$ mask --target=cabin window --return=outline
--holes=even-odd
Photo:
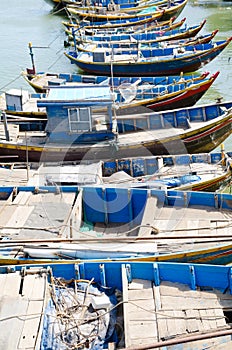
[[[71,108],[73,109],[69,109],[68,112],[69,126],[70,132],[77,132],[92,131],[92,121],[90,108]]]

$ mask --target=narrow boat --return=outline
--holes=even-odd
[[[217,265],[227,265],[232,263],[232,243],[211,243],[209,247],[196,248],[201,245],[197,243],[195,249],[190,247],[175,252],[171,252],[171,243],[166,245],[166,252],[160,248],[161,244],[151,243],[149,249],[147,244],[140,240],[135,243],[122,242],[119,237],[118,242],[94,242],[74,242],[70,243],[62,242],[58,243],[48,242],[29,243],[21,242],[17,244],[13,242],[8,244],[1,244],[0,251],[0,260],[1,266],[8,265],[26,265],[46,263],[59,264],[69,262],[73,260],[75,263],[95,261],[122,261],[133,262],[137,261],[142,262],[166,262],[187,263]],[[152,253],[152,246],[154,250]]]
[[[232,267],[222,266],[168,263],[114,262],[74,264],[73,263],[50,265],[12,266],[0,267],[1,277],[3,287],[1,293],[1,342],[5,349],[16,349],[18,344],[22,348],[38,348],[45,350],[54,348],[65,349],[80,346],[92,349],[150,349],[166,347],[167,349],[174,350],[177,346],[182,349],[195,349],[212,348],[216,350],[230,348],[232,331],[231,326],[232,291],[230,277]]]
[[[179,191],[166,189],[122,187],[102,185],[61,186],[57,184],[47,186],[41,185],[33,185],[0,187],[1,201],[4,206],[0,214],[0,218],[4,225],[0,230],[2,240],[0,252],[1,256],[0,260],[1,264],[27,264],[36,261],[59,259],[75,259],[79,260],[96,259],[131,259],[145,261],[171,261],[219,264],[226,264],[231,263],[231,208],[232,198],[231,194],[191,191]],[[34,179],[42,181],[42,177]]]
[[[172,109],[180,107],[185,107],[194,105],[208,90],[217,78],[220,72],[216,72],[216,73],[201,79],[198,77],[195,81],[191,79],[186,79],[182,78],[170,84],[161,84],[153,85],[144,79],[138,79],[131,83],[129,81],[134,79],[125,79],[123,84],[118,85],[119,81],[116,77],[105,83],[114,90],[114,102],[113,106],[117,115],[122,114],[134,114],[136,107],[146,107],[152,110],[157,111]],[[7,92],[2,95],[1,103],[2,109],[8,114],[21,116],[42,117],[46,118],[47,114],[46,109],[41,109],[37,107],[37,103],[46,96],[40,94],[40,95],[34,93],[30,94],[28,91],[15,89]],[[22,103],[15,104],[17,96],[19,100],[22,95]],[[80,88],[81,83],[77,84]],[[51,84],[49,89],[53,88]],[[64,85],[60,85],[61,89]],[[23,98],[27,95],[27,99]],[[85,88],[86,84],[82,86]]]
[[[137,12],[133,12],[132,14],[124,12],[117,12],[113,11],[107,14],[103,7],[97,14],[94,10],[84,10],[71,6],[67,6],[66,9],[69,15],[69,16],[78,18],[80,20],[89,20],[93,22],[100,22],[120,20],[121,18],[125,20],[129,19],[133,19],[137,20],[144,19],[151,16],[158,20],[165,20],[169,19],[173,16],[176,16],[176,11],[172,11],[170,16],[163,17],[164,13],[168,9],[160,8],[155,6],[151,6],[147,9],[142,10]],[[180,4],[184,7],[188,0],[181,0],[185,5]],[[173,6],[173,10],[177,10],[177,6]]]
[[[166,5],[168,4],[167,0],[153,0],[137,1],[133,1],[129,2],[121,1],[114,2],[113,0],[109,1],[100,1],[93,3],[88,3],[88,0],[87,1],[87,3],[78,4],[78,3],[73,2],[69,4],[67,4],[68,7],[73,8],[79,10],[81,9],[86,10],[93,11],[97,13],[102,12],[109,13],[107,12],[112,13],[113,11],[129,13],[133,13],[155,6]],[[174,0],[173,5],[175,2]]]
[[[231,120],[232,112],[230,103],[213,104],[183,108],[178,110],[146,113],[135,115],[113,116],[113,102],[111,90],[109,86],[88,85],[79,87],[61,87],[50,89],[46,98],[39,100],[37,104],[39,108],[46,108],[48,121],[44,133],[21,134],[14,125],[7,125],[7,121],[3,114],[2,136],[0,146],[2,158],[15,157],[15,161],[45,162],[70,161],[80,161],[84,159],[93,160],[116,159],[125,157],[193,153],[210,152],[222,143],[231,133]]]
[[[232,263],[232,250],[230,230],[232,221],[231,216],[232,195],[218,193],[186,192],[151,189],[153,190],[127,188],[83,186],[61,186],[57,184],[53,186],[32,186],[0,187],[1,200],[4,207],[0,215],[0,220],[6,224],[0,230],[2,241],[0,249],[0,265],[10,265],[37,264],[41,263],[54,264],[68,263],[71,258],[75,263],[87,261],[113,261],[170,262],[220,265]]]
[[[170,3],[166,2],[157,6],[152,4],[148,7],[139,11],[123,12],[123,9],[118,11],[112,10],[114,11],[106,11],[106,8],[100,7],[97,13],[95,10],[79,8],[75,6],[66,6],[68,13],[72,16],[82,19],[89,20],[93,22],[98,21],[117,20],[121,18],[126,19],[130,19],[137,18],[135,19],[143,18],[147,16],[156,15],[158,20],[167,20],[174,16],[178,17],[186,5],[188,0],[177,0],[179,1],[174,1]]]
[[[85,24],[81,25],[80,23],[73,20],[68,22],[63,20],[62,24],[65,26],[66,30],[65,30],[67,34],[71,34],[73,29],[78,33],[82,33],[84,35],[91,35],[109,33],[107,34],[126,33],[142,33],[142,32],[155,30],[166,31],[179,28],[183,25],[187,18],[183,18],[182,20],[176,21],[176,17],[173,17],[169,20],[165,21],[161,21],[154,23],[149,23],[138,25],[132,25],[128,28],[127,26],[123,26],[116,28],[105,28],[99,25],[99,29],[95,24],[92,28],[89,22],[89,25]]]
[[[157,187],[170,188],[177,190],[206,191],[216,191],[228,184],[231,178],[231,167],[232,163],[230,153],[225,153],[223,146],[220,152],[215,152],[199,154],[170,156],[159,156],[143,157],[125,158],[121,159],[104,161],[102,164],[102,183],[122,186],[126,185],[130,187],[145,188]],[[67,186],[68,176],[66,178],[65,174],[75,173],[75,167],[65,165],[61,167],[62,170],[57,169],[57,173],[51,175],[50,179],[51,183],[66,184]]]
[[[195,71],[211,61],[215,58],[228,46],[232,39],[232,37],[226,40],[205,44],[183,47],[142,50],[122,50],[120,54],[116,54],[104,52],[85,52],[77,53],[75,49],[71,51],[65,52],[65,56],[70,60],[70,62],[75,64],[82,70],[88,73],[93,74],[111,76],[112,74],[115,76],[137,76],[139,71],[141,76],[160,75],[172,75]]]
[[[114,20],[98,21],[90,21],[92,20],[87,21],[86,19],[80,21],[77,17],[76,19],[72,17],[72,22],[77,23],[78,23],[81,28],[83,27],[92,29],[94,28],[105,29],[103,28],[114,29],[121,28],[121,27],[125,28],[130,27],[130,28],[139,25],[150,25],[156,24],[159,19],[159,17],[156,12],[156,14],[154,15],[150,15],[137,18],[131,18],[127,19],[123,18],[124,17]],[[161,23],[165,21],[160,21]]]
[[[138,49],[143,50],[156,48],[179,47],[179,46],[183,47],[191,45],[197,45],[201,44],[212,43],[213,38],[214,38],[218,31],[214,31],[211,33],[200,36],[196,36],[196,37],[177,40],[175,39],[165,40],[163,41],[159,39],[149,40],[148,41],[144,40],[136,42],[130,41],[121,42],[115,41],[111,42],[99,41],[95,41],[87,43],[85,42],[77,44],[72,41],[72,37],[69,41],[70,46],[75,46],[77,51],[94,52],[112,52],[113,49],[114,54],[117,54],[117,51],[121,52],[123,48],[124,49]]]
[[[76,24],[78,24],[77,28],[78,26],[81,30],[81,28],[90,29],[99,29],[116,30],[121,28],[126,29],[134,29],[138,26],[142,26],[142,30],[144,27],[156,25],[156,26],[163,25],[167,25],[171,22],[177,17],[173,15],[170,19],[163,21],[157,19],[157,13],[156,15],[152,15],[140,18],[124,19],[123,17],[119,19],[115,20],[109,20],[97,22],[98,21],[88,21],[85,19],[80,21],[79,19],[71,17],[71,27],[74,27],[76,30]],[[61,22],[65,25],[70,25],[70,19],[69,22]]]
[[[119,86],[126,83],[134,84],[137,80],[137,84],[150,84],[156,86],[163,84],[163,85],[170,84],[174,84],[179,81],[182,81],[183,83],[191,81],[195,82],[202,79],[206,78],[209,73],[204,71],[202,74],[197,73],[185,74],[185,75],[181,72],[180,76],[169,76],[155,77],[154,75],[149,77],[121,77],[113,78],[108,78],[105,76],[92,76],[78,74],[74,73],[72,74],[68,73],[48,72],[37,72],[34,60],[33,48],[31,43],[29,43],[29,49],[31,58],[32,68],[28,68],[21,73],[23,77],[27,82],[36,92],[41,93],[45,93],[49,88],[53,86],[68,85],[75,85],[91,83],[92,84],[97,84],[115,86]]]
[[[143,43],[147,42],[148,43],[159,42],[184,39],[195,37],[199,33],[207,21],[204,20],[198,25],[192,26],[190,27],[173,29],[165,31],[156,30],[143,33],[135,33],[129,34],[125,33],[121,34],[122,33],[110,34],[95,34],[94,36],[90,36],[77,33],[73,31],[70,35],[71,40],[77,43],[94,43],[107,42],[111,44],[111,42],[116,44],[120,43],[137,42]]]

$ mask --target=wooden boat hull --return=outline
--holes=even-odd
[[[131,256],[124,257],[119,252],[111,251],[107,251],[107,242],[105,246],[106,251],[89,250],[83,251],[74,250],[72,243],[69,248],[64,249],[60,243],[60,249],[53,248],[51,243],[46,249],[45,245],[27,248],[26,244],[24,249],[22,244],[20,248],[26,251],[27,258],[13,258],[0,255],[0,265],[21,265],[40,264],[44,263],[49,264],[56,264],[69,263],[70,259],[75,263],[101,261],[101,262],[106,261],[149,262],[164,262],[187,263],[201,264],[220,265],[227,265],[232,263],[232,244],[221,244],[213,245],[208,248],[192,250],[186,250],[174,253],[155,253],[151,255],[139,253],[140,256],[132,256],[137,254],[131,252]],[[51,258],[51,254],[55,255]]]
[[[79,43],[92,43],[92,44],[96,43],[96,45],[101,43],[108,42],[110,43],[109,46],[112,45],[121,43],[122,44],[133,43],[133,40],[141,44],[145,43],[149,44],[150,43],[157,43],[166,41],[186,39],[195,37],[200,31],[203,27],[206,22],[207,21],[203,21],[203,22],[196,26],[191,27],[174,29],[159,33],[155,30],[154,32],[150,31],[148,33],[130,34],[123,33],[122,35],[118,34],[109,35],[105,34],[101,35],[87,36],[79,35],[75,34],[75,41]],[[217,31],[213,32],[215,37]],[[71,35],[72,39],[73,41],[73,35]]]
[[[93,43],[80,44],[76,45],[77,51],[89,52],[93,52],[97,50],[101,49],[106,52],[112,52],[112,48],[116,52],[122,50],[122,48],[133,49],[137,48],[139,44],[132,43],[130,42],[110,44],[101,42],[91,42]],[[213,39],[217,32],[215,31],[210,34],[194,38],[175,40],[165,41],[165,46],[167,47],[175,45],[180,46],[184,46],[182,47],[210,43]],[[141,41],[140,43],[142,49],[155,48],[159,48],[161,40],[157,39],[149,41]],[[70,43],[74,48],[74,42],[71,41]]]
[[[86,28],[91,28],[91,29],[95,28],[104,29],[108,28],[110,29],[115,28],[119,28],[123,27],[126,28],[131,27],[137,25],[146,25],[150,24],[157,23],[157,16],[155,15],[151,15],[141,18],[134,18],[127,20],[121,18],[117,20],[110,20],[98,22],[94,22],[90,21],[91,23],[91,25],[86,24],[85,27]]]
[[[208,90],[215,80],[219,73],[218,71],[215,76],[214,76],[207,82],[198,87],[188,89],[182,93],[178,94],[175,96],[166,99],[161,97],[161,100],[154,103],[148,104],[145,106],[155,111],[160,111],[164,110],[180,108],[184,107],[193,106]]]
[[[183,19],[179,21],[175,21],[175,17],[172,17],[170,20],[164,21],[155,22],[154,24],[152,23],[137,25],[131,25],[131,27],[130,28],[122,26],[118,28],[101,28],[101,25],[97,26],[93,24],[93,28],[91,25],[86,25],[82,28],[81,29],[79,23],[67,22],[62,22],[62,23],[66,28],[66,33],[68,34],[72,34],[72,30],[74,29],[78,34],[79,30],[83,31],[85,35],[94,35],[97,33],[108,33],[112,32],[116,33],[142,33],[146,31],[157,30],[166,31],[174,29],[176,29],[182,26],[186,20],[186,18],[183,18]]]
[[[38,345],[49,343],[50,348],[58,343],[60,348],[63,342],[63,319],[68,330],[71,324],[77,335],[79,327],[83,330],[87,319],[90,333],[91,321],[88,316],[86,304],[91,305],[91,318],[103,320],[105,326],[109,324],[103,317],[106,312],[101,311],[107,309],[110,314],[111,326],[116,333],[111,330],[111,338],[101,337],[107,347],[107,340],[112,343],[114,338],[121,342],[123,348],[141,349],[148,348],[160,348],[164,347],[173,350],[177,347],[181,349],[192,348],[199,350],[205,348],[224,348],[231,343],[232,330],[228,323],[227,316],[232,304],[231,299],[232,290],[230,281],[231,267],[207,265],[164,263],[114,262],[105,263],[61,264],[52,265],[44,264],[29,267],[17,266],[11,268],[7,267],[0,267],[1,279],[4,283],[3,295],[8,307],[6,311],[2,304],[2,341],[5,348],[14,341],[18,343]],[[92,331],[89,343],[92,344],[94,336],[99,340],[99,335]],[[76,323],[72,323],[77,308],[82,311],[79,316],[75,318]],[[120,318],[112,317],[112,313],[117,307]],[[50,289],[41,288],[41,280],[44,285],[51,284]],[[65,340],[69,345],[74,343],[73,338]],[[84,298],[79,302],[80,289]],[[98,296],[101,291],[101,297],[96,306]],[[9,337],[13,329],[15,337]],[[55,325],[60,332],[54,332]],[[120,292],[120,299],[116,297]],[[28,333],[34,335],[29,338]],[[22,308],[23,301],[26,307]],[[110,297],[111,303],[107,302]],[[170,340],[170,329],[172,336]],[[85,318],[83,323],[83,314]]]
[[[159,6],[156,12],[150,5],[150,13],[148,12],[149,8],[148,7],[146,12],[142,13],[142,11],[137,13],[131,12],[133,13],[113,12],[104,14],[104,9],[97,13],[96,11],[82,10],[82,8],[67,6],[67,9],[70,14],[81,19],[89,20],[93,22],[98,21],[106,21],[117,20],[122,18],[124,19],[137,18],[141,18],[149,16],[157,16],[157,19],[163,21],[168,20],[174,16],[178,17],[183,10],[186,4],[187,4],[187,0],[183,0],[176,4],[174,3],[169,6],[166,4]]]
[[[129,14],[130,13],[123,14],[117,13],[117,12],[104,15],[103,13],[96,13],[93,11],[86,11],[73,7],[68,6],[67,9],[70,14],[78,18],[80,18],[80,20],[88,20],[94,22],[100,22],[120,20],[120,19],[127,20],[133,19],[138,20],[142,20],[152,16],[153,17],[157,19],[155,20],[165,20],[169,19],[173,16],[175,15],[175,10],[169,11],[170,12],[170,16],[166,15],[167,16],[163,17],[164,13],[164,10],[150,11],[149,13]],[[185,0],[185,4],[187,1]]]
[[[207,78],[204,74],[200,77],[192,81],[187,76],[185,81],[182,77],[182,83],[178,84],[175,82],[167,84],[165,93],[160,92],[159,85],[163,88],[162,83],[157,85],[154,84],[154,88],[144,92],[143,89],[138,86],[136,97],[130,103],[120,102],[122,96],[119,91],[119,96],[116,102],[119,101],[116,105],[116,115],[135,113],[135,107],[145,106],[155,111],[159,111],[189,106],[194,105],[205,93],[213,83],[219,74],[219,71]],[[20,116],[31,117],[36,116],[46,118],[46,111],[39,111],[37,112],[16,110],[11,114]],[[38,90],[32,79],[32,81],[27,80],[30,85]],[[117,79],[115,79],[114,88],[120,90],[120,85],[116,87]],[[142,82],[146,83],[146,78],[143,78]],[[35,78],[35,83],[38,83],[39,75],[37,80]],[[6,113],[10,113],[11,111],[6,110]],[[124,80],[120,77],[120,81]],[[45,84],[41,87],[44,88]],[[110,85],[110,82],[106,83]]]
[[[197,129],[191,129],[182,134],[173,135],[172,137],[165,137],[151,141],[147,141],[146,133],[144,136],[144,140],[140,142],[135,142],[136,138],[140,133],[133,132],[133,142],[117,143],[119,142],[105,142],[89,145],[88,144],[58,145],[51,143],[47,143],[43,140],[38,144],[19,144],[12,142],[0,141],[0,148],[1,156],[6,159],[15,157],[15,161],[27,161],[27,159],[32,162],[61,161],[79,161],[83,159],[96,160],[137,156],[158,155],[169,154],[168,149],[173,154],[180,154],[184,152],[195,153],[210,152],[222,143],[231,133],[232,127],[231,123],[232,117],[232,111],[221,118],[217,118],[211,122]],[[123,122],[124,127],[131,129],[130,121],[127,117]],[[118,119],[118,127],[122,128],[122,124]]]
[[[118,61],[113,63],[113,65],[109,62],[87,62],[81,59],[81,55],[78,56],[74,51],[70,53],[65,52],[66,57],[73,63],[75,63],[79,68],[88,73],[102,75],[111,76],[112,72],[114,76],[137,76],[139,71],[141,76],[148,76],[155,75],[159,76],[164,75],[176,75],[182,72],[186,73],[195,71],[203,66],[201,64],[207,64],[219,55],[228,45],[232,39],[232,37],[216,47],[203,51],[200,53],[192,53],[184,57],[168,58],[164,56],[161,60],[152,59],[144,61],[131,62],[127,63]]]
[[[49,82],[57,79],[63,81],[67,86],[69,83],[74,84],[74,83],[81,84],[89,84],[87,83],[96,84],[103,83],[106,78],[105,76],[92,76],[75,74],[63,73],[57,73],[43,72],[32,74],[28,74],[26,70],[25,72],[22,72],[22,76],[26,81],[36,92],[41,93],[46,93],[49,88]],[[172,84],[178,82],[182,77],[186,83],[190,80],[196,82],[206,78],[209,74],[209,72],[205,72],[201,74],[195,73],[188,75],[173,76],[163,77],[160,82],[160,76],[158,79],[154,76],[150,77],[143,77],[141,81],[145,83],[148,82],[156,86],[168,83]],[[113,79],[114,87],[121,85],[123,82],[132,83],[132,79],[127,77],[120,77],[118,82]],[[111,85],[111,78],[109,83]]]
[[[162,179],[177,180],[181,181],[181,176],[184,176],[184,180],[185,184],[163,182],[164,186],[175,188],[175,190],[206,191],[214,192],[229,182],[232,173],[230,152],[225,154],[222,147],[222,152],[211,152],[209,157],[205,158],[206,153],[194,155],[180,155],[141,157],[117,159],[115,160],[111,159],[103,162],[102,170],[107,184],[107,180],[116,173],[121,172],[128,174],[133,182],[129,182],[129,185],[133,187],[146,187],[151,188],[155,182],[159,185],[162,185]],[[210,165],[222,164],[221,170],[216,173],[216,167],[210,169],[206,166]],[[192,181],[191,176],[193,173],[200,178],[196,181]],[[210,177],[203,177],[210,172],[214,175]],[[179,168],[174,166],[174,164],[182,164]],[[185,175],[189,176],[189,182],[186,180]],[[160,167],[164,169],[164,172],[160,171]]]

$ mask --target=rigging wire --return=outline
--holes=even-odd
[[[6,88],[18,79],[21,78],[21,74],[17,76],[9,82],[0,88],[1,93],[2,92],[5,92],[5,88]]]

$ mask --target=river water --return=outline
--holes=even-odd
[[[67,19],[62,15],[52,13],[53,8],[52,4],[44,0],[1,0],[0,15],[1,19],[0,26],[1,55],[0,74],[0,90],[4,91],[14,88],[19,88],[30,89],[20,74],[23,69],[31,66],[28,44],[31,41],[33,48],[35,64],[38,71],[71,72],[78,71],[78,68],[70,63],[64,55],[64,42],[66,38],[61,20]],[[214,40],[223,40],[232,35],[232,2],[225,2],[218,0],[206,1],[208,0],[190,0],[178,19],[186,17],[186,22],[188,26],[193,26],[206,19],[206,23],[201,33],[203,34],[211,32],[217,28],[219,31]],[[230,100],[232,97],[232,42],[220,55],[211,62],[198,71],[208,71],[212,73],[219,70],[220,74],[210,89],[201,99],[198,104],[211,102],[220,96],[225,100]],[[232,136],[226,140],[225,144],[226,150],[232,151]]]

